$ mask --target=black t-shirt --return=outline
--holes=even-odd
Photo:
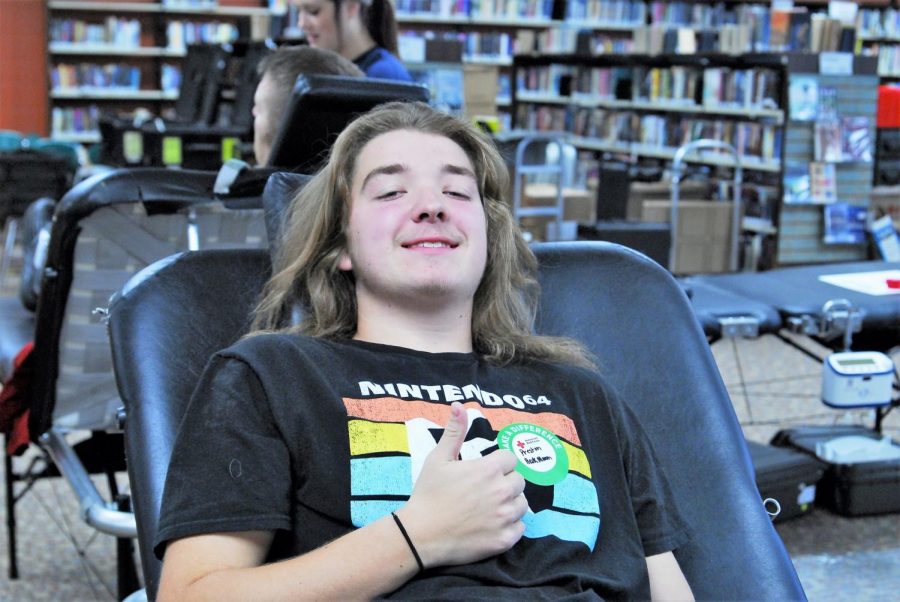
[[[333,341],[290,335],[264,335],[247,339],[213,356],[191,401],[175,445],[166,484],[156,548],[160,555],[166,541],[203,533],[254,530],[276,530],[269,561],[301,554],[398,509],[408,498],[423,461],[440,437],[452,400],[464,403],[470,424],[461,455],[463,460],[489,453],[502,445],[520,458],[529,506],[524,537],[506,553],[466,565],[428,569],[392,594],[396,597],[458,599],[511,597],[540,598],[650,598],[644,557],[672,550],[686,541],[687,533],[650,446],[634,416],[596,373],[574,367],[529,362],[500,367],[483,362],[476,354],[430,353],[355,341]]]

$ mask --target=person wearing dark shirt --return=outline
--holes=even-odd
[[[326,166],[294,197],[285,220],[283,239],[248,336],[210,359],[179,430],[168,472],[155,550],[165,558],[158,599],[367,599],[377,597],[416,599],[692,599],[691,590],[673,553],[690,535],[640,422],[597,371],[592,356],[574,340],[533,335],[530,329],[537,301],[536,262],[502,198],[508,176],[500,153],[475,126],[419,103],[388,103],[353,121],[337,138]]]
[[[403,81],[412,81],[412,77],[397,56],[397,27],[391,0],[295,0],[299,10],[299,26],[311,46],[335,51],[356,64],[370,77]]]

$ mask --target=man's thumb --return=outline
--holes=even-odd
[[[465,439],[465,435],[467,430],[467,419],[465,410],[461,403],[457,402],[453,402],[450,407],[450,416],[444,431],[434,451],[435,454],[441,459],[450,461],[459,459],[460,450]]]

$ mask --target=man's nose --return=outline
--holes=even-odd
[[[429,192],[421,194],[419,201],[414,209],[415,222],[427,222],[431,223],[445,220],[447,218],[443,195],[439,193]]]
[[[417,217],[416,221],[432,223],[442,221],[444,221],[446,217],[444,211],[441,209],[428,209],[420,212]]]

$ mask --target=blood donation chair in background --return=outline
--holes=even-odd
[[[114,472],[124,470],[123,444],[118,418],[119,401],[114,379],[104,315],[109,297],[139,269],[159,259],[184,249],[266,246],[265,224],[258,191],[255,198],[217,198],[213,191],[216,173],[165,169],[125,169],[106,172],[83,181],[70,190],[57,205],[49,235],[35,315],[21,317],[28,320],[34,342],[24,391],[30,440],[40,445],[46,461],[16,468],[7,454],[6,503],[11,578],[16,574],[16,528],[15,503],[37,478],[63,475],[81,501],[82,518],[92,527],[126,541],[134,535],[134,517],[101,498],[88,474],[106,473],[115,498]],[[4,337],[14,325],[2,323]],[[74,444],[81,433],[91,436]],[[16,491],[18,481],[25,484]]]
[[[609,242],[548,243],[536,246],[543,296],[536,323],[538,333],[572,336],[581,340],[599,357],[600,369],[634,411],[650,437],[692,532],[691,540],[675,553],[698,599],[733,600],[794,600],[806,598],[791,562],[762,505],[743,435],[707,342],[682,288],[667,271],[645,256]],[[154,264],[133,277],[111,302],[109,327],[116,380],[127,415],[125,433],[128,466],[147,593],[151,600],[157,592],[160,564],[151,553],[166,471],[181,416],[202,370],[211,354],[237,340],[248,329],[250,314],[271,266],[269,253],[258,250],[223,250],[181,253]],[[269,206],[269,192],[291,193],[289,179],[275,187],[271,181],[263,201]],[[278,210],[267,211],[267,218],[277,219]]]
[[[205,127],[212,126],[216,113],[228,58],[228,49],[220,44],[193,44],[188,47],[182,66],[181,81],[174,107],[174,117],[168,121],[158,117],[159,126],[150,126],[150,132],[161,128],[184,126]],[[99,118],[98,128],[101,134],[100,157],[101,162],[115,166],[153,165],[159,153],[144,148],[143,122],[136,122],[133,118],[103,113]]]
[[[293,170],[299,173],[314,173],[319,166],[338,135],[351,120],[380,104],[392,101],[429,101],[429,90],[424,85],[397,81],[345,76],[308,74],[298,77],[278,131],[273,142],[267,166]]]

